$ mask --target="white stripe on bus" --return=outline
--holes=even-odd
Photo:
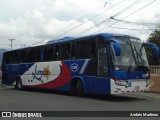
[[[89,61],[89,59],[86,59],[81,69],[79,74],[82,74],[84,71]]]

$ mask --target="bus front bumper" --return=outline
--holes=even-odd
[[[139,79],[127,80],[128,81],[124,80],[120,80],[110,79],[111,90],[111,94],[127,93],[128,92],[140,92],[149,91],[150,89],[150,80]]]

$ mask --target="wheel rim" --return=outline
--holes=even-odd
[[[18,80],[18,88],[21,89],[22,87],[22,85],[21,80]]]

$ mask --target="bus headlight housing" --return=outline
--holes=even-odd
[[[128,83],[124,80],[113,79],[116,85],[121,86],[126,86],[127,84]]]

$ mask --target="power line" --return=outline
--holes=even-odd
[[[89,28],[84,31],[80,32],[81,33],[74,35],[77,36],[78,36],[87,31],[91,29],[96,26],[98,26],[104,23],[109,21],[111,18],[116,17],[120,15],[125,12],[125,11],[129,9],[135,5],[136,5],[138,1],[139,1],[141,0],[136,0],[136,1],[132,3],[128,6],[123,9],[114,15],[106,19],[92,27]],[[116,6],[122,2],[123,2],[123,0],[116,5]]]
[[[125,8],[123,9],[119,12],[113,16],[111,17],[116,17],[123,13],[132,7],[140,1],[141,0],[137,0]]]
[[[72,31],[86,23],[87,21],[83,23],[79,25],[78,25],[75,27],[69,30],[68,30],[61,34],[55,37],[55,39],[56,39]],[[98,7],[91,12],[78,19],[79,20],[83,19],[84,18],[90,14],[94,12],[93,11],[97,11],[100,7],[102,10],[101,6],[103,5],[101,5]],[[105,5],[103,2],[104,8],[106,6],[107,2],[105,2]],[[90,20],[96,18],[94,17],[93,17],[88,20]],[[57,31],[57,33],[58,33],[58,32]]]
[[[148,6],[158,0],[153,0],[153,1],[149,3],[135,11],[121,19],[119,20],[123,20],[128,17],[136,13],[144,8]],[[118,21],[109,26],[110,27],[117,23],[118,23]]]
[[[111,19],[116,21],[119,22],[125,23],[133,25],[138,25],[149,26],[153,26],[154,25],[156,26],[160,23],[146,23],[142,22],[144,23],[136,22],[126,21],[118,19],[112,18]]]
[[[112,28],[121,29],[134,30],[138,31],[138,30],[142,31],[143,30],[148,30],[146,31],[150,30],[148,31],[152,30],[156,30],[154,29],[142,29],[130,28],[117,27],[110,27]]]
[[[110,7],[106,10],[106,9],[102,11],[102,12],[97,15],[92,17],[93,18],[88,19],[88,21],[86,21],[83,23],[77,26],[72,29],[71,29],[56,37],[57,38],[62,36],[80,27],[86,23],[98,17],[111,9],[115,7],[121,3],[125,1],[126,0],[122,0],[116,4],[115,5]],[[107,1],[104,6],[105,7],[107,3]]]
[[[135,11],[121,19],[119,20],[123,20],[128,17],[136,13],[146,7],[155,2],[157,0],[153,0],[153,1],[147,4]],[[109,26],[106,27],[95,32],[93,33],[96,33],[106,29],[107,28],[112,26],[116,24],[117,22],[118,24],[118,21],[114,23]],[[110,18],[113,19],[113,18],[114,17]]]

